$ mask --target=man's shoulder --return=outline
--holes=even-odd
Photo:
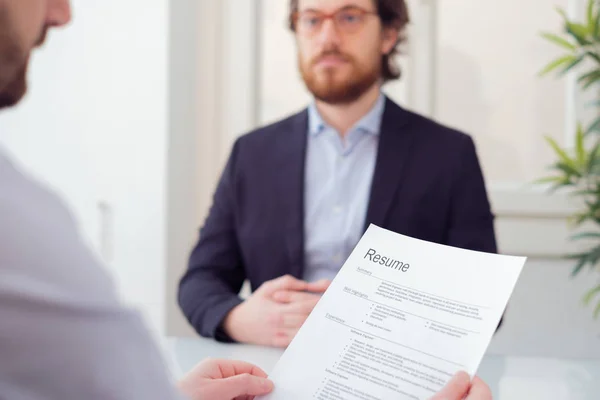
[[[307,108],[279,120],[267,124],[245,133],[238,138],[238,142],[243,145],[247,145],[271,143],[275,142],[283,138],[290,133],[299,133],[307,130],[307,117],[308,119]]]
[[[153,395],[157,398],[174,399],[173,390],[164,375],[165,369],[146,331],[140,315],[121,304],[111,279],[79,237],[74,220],[59,198],[5,157],[0,149],[0,322],[0,386],[3,398],[30,398],[29,393],[43,393],[44,398],[53,399],[148,398]],[[148,377],[148,385],[137,385],[137,375]],[[139,366],[133,365],[132,360],[139,361]],[[43,370],[43,375],[36,373]]]
[[[56,301],[76,303],[114,304],[116,299],[113,282],[80,235],[74,218],[60,198],[21,169],[0,152],[0,241],[3,245],[0,254],[0,283],[0,292],[17,288],[33,298],[44,298],[49,302]],[[9,286],[6,282],[14,282]]]
[[[456,146],[463,145],[473,140],[469,133],[445,123],[400,106],[389,99],[388,106],[391,112],[391,118],[406,121],[406,125],[417,134],[417,138],[423,141],[435,143],[441,146],[445,146],[449,145]]]
[[[0,212],[6,217],[11,214],[28,219],[28,222],[43,224],[51,220],[60,220],[64,223],[66,221],[72,222],[72,217],[62,202],[49,188],[44,186],[38,182],[21,166],[17,164],[0,148]],[[0,230],[5,231],[9,229],[16,230],[20,226],[5,226],[0,226]]]

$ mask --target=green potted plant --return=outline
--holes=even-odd
[[[539,183],[551,184],[551,190],[567,190],[570,195],[576,198],[581,205],[579,212],[572,219],[573,227],[579,229],[571,236],[571,240],[583,241],[583,251],[567,256],[574,261],[573,277],[579,274],[585,269],[592,269],[598,274],[600,267],[600,99],[586,106],[594,108],[594,112],[598,117],[589,124],[578,123],[574,143],[563,149],[557,142],[550,138],[545,138],[556,152],[556,162],[549,167],[553,172],[551,176],[540,179]],[[597,92],[600,79],[600,0],[588,0],[587,11],[584,21],[573,21],[561,8],[557,9],[564,21],[564,30],[560,33],[543,33],[542,37],[563,49],[564,54],[552,61],[541,71],[540,76],[555,72],[560,78],[570,71],[576,72],[578,84],[582,91],[590,91]],[[594,318],[600,317],[600,278],[590,284],[591,288],[584,296],[584,304],[593,307]]]

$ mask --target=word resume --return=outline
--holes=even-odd
[[[503,313],[525,263],[525,258],[470,251],[414,239],[371,225],[277,364],[270,377],[275,384],[275,391],[261,398],[269,400],[356,400],[430,399],[460,370],[475,374]]]

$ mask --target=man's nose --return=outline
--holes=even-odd
[[[72,15],[70,3],[70,0],[49,0],[47,11],[46,20],[46,25],[52,27],[58,27],[63,26],[67,24],[71,21]]]
[[[323,48],[336,47],[340,46],[341,38],[338,29],[334,23],[333,19],[328,19],[324,21],[318,34],[318,39],[319,43]]]

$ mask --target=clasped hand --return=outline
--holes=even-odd
[[[288,346],[331,283],[329,280],[323,280],[313,283],[309,283],[290,276],[286,276],[266,282],[245,301],[230,312],[224,322],[224,330],[231,338],[237,342],[284,348]]]

